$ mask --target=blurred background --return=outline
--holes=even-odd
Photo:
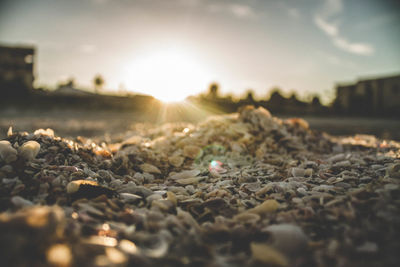
[[[356,134],[374,134],[383,138],[400,139],[400,2],[389,0],[246,0],[2,0],[0,6],[0,136],[4,136],[10,125],[16,130],[29,130],[50,127],[63,136],[94,136],[127,131],[137,122],[160,123],[172,121],[198,122],[210,115],[236,111],[238,107],[250,104],[264,107],[279,117],[304,117],[312,128],[339,135]]]

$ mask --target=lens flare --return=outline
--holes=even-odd
[[[223,163],[217,160],[212,160],[209,165],[209,171],[211,172],[222,173],[226,171],[222,166],[223,166]]]

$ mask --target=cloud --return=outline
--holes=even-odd
[[[328,35],[333,37],[338,35],[338,27],[335,25],[331,23],[329,23],[319,16],[315,16],[314,21],[318,27]]]
[[[363,55],[369,55],[373,54],[374,50],[374,49],[371,45],[362,43],[351,43],[345,39],[340,37],[335,37],[333,41],[335,45],[343,50],[356,54]]]
[[[325,0],[325,3],[320,13],[316,14],[314,18],[314,22],[318,28],[322,30],[324,33],[330,37],[333,44],[340,49],[346,51],[350,53],[361,55],[370,55],[374,53],[374,48],[372,45],[363,43],[356,43],[348,41],[347,39],[340,35],[339,26],[338,28],[337,23],[329,22],[329,21],[332,16],[337,16],[341,12],[343,8],[343,4],[342,0]]]
[[[234,15],[240,18],[253,17],[255,14],[253,10],[250,6],[239,4],[233,4],[231,5],[230,6],[230,10],[232,13]]]
[[[217,4],[209,4],[207,8],[209,12],[216,13],[227,13],[239,18],[243,19],[244,18],[251,18],[256,16],[256,15],[252,7],[247,5],[239,4],[231,4],[227,5]]]

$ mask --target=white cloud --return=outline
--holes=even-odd
[[[374,48],[372,45],[363,43],[354,43],[347,40],[347,39],[340,35],[339,28],[336,23],[330,22],[329,23],[330,17],[338,15],[343,9],[343,4],[342,0],[325,0],[325,3],[320,13],[315,15],[314,19],[314,23],[326,34],[330,37],[333,44],[340,49],[341,49],[350,53],[361,55],[370,55],[374,53]]]
[[[239,4],[233,4],[231,5],[230,6],[230,10],[232,13],[234,15],[240,18],[253,17],[255,14],[253,10],[250,6]]]
[[[369,55],[373,54],[374,50],[374,49],[371,45],[362,43],[351,43],[345,39],[340,37],[336,37],[333,41],[335,45],[343,50],[356,54],[363,55]]]
[[[220,4],[211,4],[207,6],[208,11],[214,13],[228,13],[235,16],[235,17],[242,18],[248,18],[255,17],[255,13],[252,7],[248,6],[249,5],[235,4],[224,5]]]
[[[317,16],[319,15],[315,16],[314,21],[318,27],[328,35],[331,36],[337,36],[338,34],[338,27],[332,23],[329,23],[325,20],[319,16]]]

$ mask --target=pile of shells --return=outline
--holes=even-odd
[[[77,137],[74,141],[54,136],[53,131],[40,129],[32,133],[9,131],[7,139],[0,141],[0,261],[6,266],[277,266],[396,266],[400,260],[400,144],[393,141],[381,140],[368,136],[337,138],[309,129],[307,122],[301,119],[279,120],[262,108],[244,107],[239,113],[215,117],[197,125],[178,123],[139,129],[109,143]]]

